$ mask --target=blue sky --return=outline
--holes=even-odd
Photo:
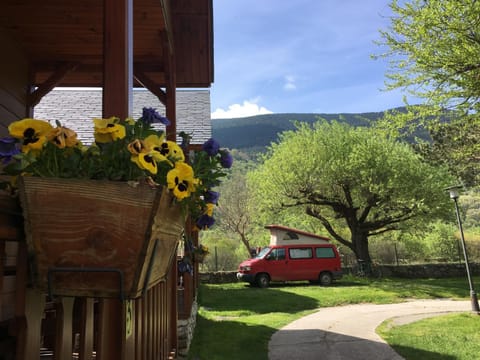
[[[215,79],[211,89],[212,118],[225,118],[249,116],[264,113],[349,113],[379,111],[403,105],[403,93],[399,91],[384,91],[385,74],[388,68],[387,60],[371,60],[371,54],[379,54],[383,50],[373,42],[380,39],[379,29],[388,29],[391,12],[387,0],[214,0],[214,55]]]

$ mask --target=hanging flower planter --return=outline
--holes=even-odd
[[[155,189],[145,184],[138,184],[135,188],[127,182],[92,180],[28,177],[20,177],[18,185],[20,200],[23,210],[25,231],[35,287],[52,294],[66,296],[138,298],[147,289],[163,279],[176,255],[176,249],[183,230],[184,220],[181,209],[166,188]]]
[[[55,128],[49,121],[27,118],[11,123],[8,127],[10,137],[0,139],[0,159],[5,166],[0,169],[0,175],[11,175],[19,181],[0,181],[1,186],[13,193],[18,192],[23,210],[25,232],[35,286],[52,294],[67,296],[79,296],[135,298],[141,296],[144,291],[164,278],[175,258],[176,248],[182,233],[186,214],[196,220],[195,225],[202,230],[213,226],[213,210],[217,203],[218,193],[212,190],[226,174],[224,170],[232,166],[232,155],[211,138],[193,155],[187,158],[182,150],[189,148],[190,135],[181,131],[182,144],[167,140],[165,132],[154,128],[153,124],[169,125],[169,120],[150,108],[144,108],[139,120],[113,118],[93,120],[95,142],[87,146],[78,140],[77,134],[57,121]]]

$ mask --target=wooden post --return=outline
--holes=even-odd
[[[171,49],[167,40],[168,39],[164,39],[164,48],[166,63],[166,69],[165,73],[166,79],[166,117],[170,120],[171,124],[166,129],[167,140],[176,141],[176,76],[175,55]]]
[[[103,96],[103,117],[119,116],[122,120],[131,115],[133,80],[133,52],[132,48],[133,28],[133,0],[104,0],[104,63]],[[100,305],[98,356],[98,360],[120,360],[125,359],[126,342],[125,329],[125,304],[117,299],[101,299]]]
[[[131,115],[133,82],[133,48],[132,44],[133,32],[133,7],[132,0],[104,0],[104,42],[103,105],[103,117],[106,118],[113,116],[118,116],[122,120]]]

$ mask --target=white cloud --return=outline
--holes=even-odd
[[[290,76],[285,76],[285,83],[283,87],[284,90],[289,91],[296,90],[296,87],[295,80],[294,76],[288,75]]]
[[[217,108],[211,115],[211,119],[226,118],[236,118],[252,116],[264,114],[269,114],[274,113],[263,106],[260,106],[254,102],[245,100],[247,101],[243,101],[243,104],[233,104],[228,106],[228,111],[221,108]]]

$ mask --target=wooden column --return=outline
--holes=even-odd
[[[117,116],[123,119],[131,115],[133,82],[133,0],[104,0],[104,57],[103,90],[103,117],[106,118],[113,116]]]
[[[103,103],[103,117],[119,116],[122,120],[131,115],[133,82],[133,0],[104,0],[104,44]],[[99,336],[97,359],[101,360],[120,360],[125,359],[126,347],[125,318],[126,305],[117,299],[101,299],[100,303]]]
[[[171,124],[166,129],[167,136],[167,140],[176,141],[176,74],[175,58],[175,54],[169,45],[168,41],[164,40],[164,48],[166,63],[166,69],[165,73],[166,79],[166,117],[170,120]]]

